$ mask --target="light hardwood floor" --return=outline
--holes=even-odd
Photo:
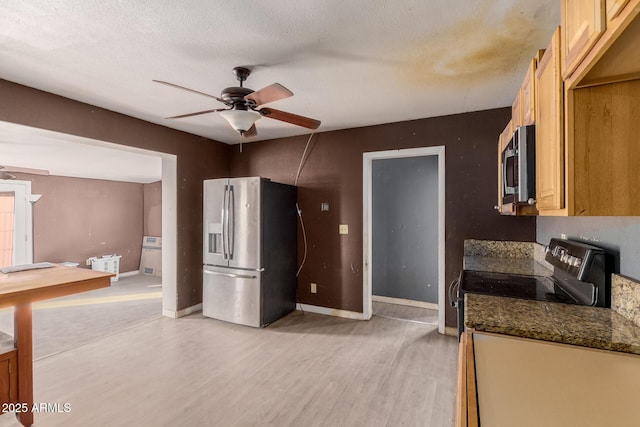
[[[161,278],[143,275],[135,275],[121,278],[110,287],[40,302],[33,304],[33,351],[35,360],[85,344],[154,318],[158,318],[162,315],[161,292]],[[0,309],[0,330],[13,336],[13,308]]]
[[[357,321],[306,313],[295,312],[262,330],[230,324],[196,315],[180,319],[160,318],[35,362],[35,402],[69,403],[70,413],[35,413],[35,426],[329,426],[452,426],[454,417],[457,339],[440,335],[433,326],[378,317],[368,321]]]
[[[373,315],[383,317],[399,320],[405,320],[436,326],[438,325],[438,310],[390,303],[373,301],[372,303]]]

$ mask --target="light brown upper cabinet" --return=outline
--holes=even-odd
[[[567,190],[568,215],[613,216],[640,216],[640,79],[581,88],[567,91],[566,96],[567,131],[565,140],[571,161],[569,165],[571,173],[567,177]]]
[[[605,0],[561,0],[561,16],[563,59],[563,78],[567,79],[575,70],[601,36],[606,27],[605,12]]]
[[[559,27],[554,34],[551,41],[537,67],[535,82],[535,92],[536,96],[535,107],[536,129],[536,204],[540,215],[549,215],[560,214],[554,211],[565,208],[564,187],[565,176],[564,169],[563,99],[563,83],[561,75],[560,47],[561,43],[561,31]]]
[[[530,125],[535,124],[535,94],[534,90],[535,84],[535,73],[537,60],[534,57],[531,61],[526,73],[524,80],[516,95],[516,97],[512,105],[512,129],[514,130],[521,126]]]
[[[615,216],[640,216],[640,138],[640,58],[640,0],[606,1],[607,28],[565,83],[565,157],[566,215]]]
[[[512,125],[513,130],[522,125],[522,119],[521,96],[521,90],[518,90],[514,101],[512,105],[512,115],[511,119]]]
[[[607,22],[610,22],[617,17],[629,0],[606,0],[606,12]]]
[[[519,92],[521,117],[521,125],[525,126],[535,124],[535,83],[536,61],[534,57],[531,61],[524,80]]]
[[[533,118],[529,116],[527,79],[518,92],[518,110],[522,124],[536,123],[536,207],[539,215],[566,216],[640,216],[640,47],[640,0],[562,0],[562,26],[555,32],[547,51],[536,57],[537,67],[533,84]],[[498,205],[502,214],[520,214],[517,207]]]
[[[606,29],[599,36],[585,55],[579,55],[582,59],[576,63],[572,71],[563,73],[566,87],[571,89],[596,85],[640,79],[640,15],[640,0],[607,0],[605,5]],[[565,3],[570,4],[594,3],[590,1],[571,1],[563,0],[563,13],[569,14],[570,10],[564,8]],[[569,22],[575,22],[578,18],[569,18]]]

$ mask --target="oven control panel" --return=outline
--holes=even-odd
[[[557,268],[564,271],[579,280],[584,281],[588,281],[590,274],[594,268],[598,268],[601,262],[599,258],[604,258],[604,249],[581,242],[563,239],[552,238],[549,245],[545,247],[545,260]]]

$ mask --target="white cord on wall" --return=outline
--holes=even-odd
[[[303,237],[304,247],[303,258],[301,263],[297,271],[296,276],[297,277],[298,277],[305,263],[307,255],[307,244],[306,233],[303,220],[301,211],[299,208],[297,203],[296,202],[296,207],[298,214],[301,226]]]
[[[307,243],[306,232],[302,216],[302,212],[299,206],[296,202],[296,208],[298,216],[300,221],[303,237],[304,247],[303,258],[301,263],[296,273],[296,277],[298,277],[305,263],[307,255]],[[311,133],[304,149],[297,172],[294,184],[297,186],[298,181],[309,145],[314,134],[315,133]]]
[[[310,143],[314,133],[311,133],[307,142],[301,158],[294,183],[297,186],[299,176],[301,172],[305,156]]]

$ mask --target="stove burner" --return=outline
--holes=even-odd
[[[507,297],[574,304],[579,304],[579,302],[563,291],[551,277],[543,276],[516,275],[500,273],[469,271],[464,271],[460,286],[461,293],[469,292],[474,293]]]

